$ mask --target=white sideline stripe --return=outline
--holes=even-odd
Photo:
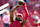
[[[0,10],[4,9],[5,7],[9,6],[9,3],[7,3],[5,4],[1,6],[0,5]]]
[[[1,11],[0,10],[0,14],[4,14],[2,13],[6,12],[6,9],[5,9]]]

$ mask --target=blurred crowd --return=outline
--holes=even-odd
[[[24,0],[26,3],[27,7],[26,8],[28,9],[29,17],[28,17],[26,22],[25,27],[39,27],[40,26],[40,22],[38,22],[40,19],[40,0]],[[13,7],[18,5],[18,1],[20,0],[11,0],[7,2],[11,3],[8,5],[10,6],[6,8],[6,12],[5,12],[2,14],[0,14],[0,27],[9,27],[10,23],[10,13],[13,8]]]

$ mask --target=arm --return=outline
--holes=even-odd
[[[14,16],[13,12],[18,8],[18,6],[16,7],[11,11],[10,16],[10,22],[14,21],[13,20],[13,14]]]
[[[23,19],[22,27],[24,27],[26,22],[26,21],[27,20]]]

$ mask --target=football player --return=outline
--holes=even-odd
[[[18,6],[15,6],[14,9],[12,9],[10,16],[10,21],[12,24],[13,20],[13,14],[14,16],[13,12],[19,7],[22,7],[23,6],[26,14],[26,18],[23,19],[23,22],[22,27],[24,27],[26,20],[28,16],[28,11],[26,7],[26,3],[22,0],[19,0],[19,2]]]

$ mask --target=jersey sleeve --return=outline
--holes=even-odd
[[[24,18],[26,20],[28,17],[28,12],[27,7],[25,1],[24,4],[24,8],[26,15]]]

